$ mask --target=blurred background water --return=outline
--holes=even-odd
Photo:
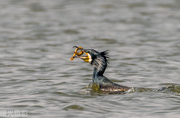
[[[78,117],[97,117],[101,118],[126,117],[131,117],[135,118],[144,117],[148,118],[155,117],[160,118],[169,117],[178,118],[180,115],[180,18],[180,0],[152,0],[150,1],[138,0],[47,0],[1,0],[0,9],[0,110],[28,110],[28,117],[41,118]],[[105,73],[108,78],[119,84],[130,86],[136,88],[133,93],[122,95],[105,95],[92,92],[90,88],[87,87],[92,80],[92,67],[78,58],[71,62],[70,59],[74,51],[73,47],[74,45],[95,49],[99,51],[109,50],[109,65]],[[163,87],[166,88],[159,92],[157,90]]]

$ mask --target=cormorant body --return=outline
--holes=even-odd
[[[82,59],[86,62],[89,62],[93,67],[94,68],[92,80],[93,84],[97,84],[99,86],[99,90],[105,93],[109,94],[113,93],[111,94],[120,94],[124,93],[130,89],[132,88],[129,87],[120,85],[115,83],[111,81],[106,77],[103,75],[106,69],[108,63],[107,58],[108,60],[108,55],[107,57],[108,52],[107,51],[99,52],[93,49],[79,49],[81,50],[87,55],[85,56],[77,56],[77,57]]]

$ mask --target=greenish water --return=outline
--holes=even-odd
[[[3,110],[28,110],[28,117],[38,118],[83,117],[115,118],[119,117],[144,118],[150,118],[154,117],[159,118],[170,118],[168,117],[178,118],[180,114],[180,33],[180,0],[152,0],[150,1],[138,0],[53,0],[1,0],[0,11],[0,101],[0,118]],[[128,86],[133,87],[135,91],[122,95],[106,95],[92,90],[89,85],[92,81],[92,66],[78,59],[69,61],[74,51],[73,45],[81,46],[84,48],[92,48],[100,51],[109,50],[109,64],[105,74],[109,79],[116,83]]]

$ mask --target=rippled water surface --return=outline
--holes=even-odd
[[[0,9],[0,104],[0,110],[28,110],[28,117],[40,118],[79,117],[97,117],[102,118],[106,117],[110,118],[117,117],[150,118],[154,117],[161,118],[167,117],[178,118],[180,115],[180,23],[180,0],[151,0],[149,1],[139,0],[47,0],[1,0]],[[93,91],[88,87],[92,80],[92,68],[90,64],[86,63],[79,59],[73,61],[69,61],[74,51],[73,47],[74,45],[95,49],[99,51],[109,50],[109,65],[105,73],[108,78],[114,82],[132,87],[134,87],[134,92],[123,95],[106,95]]]

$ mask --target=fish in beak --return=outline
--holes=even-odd
[[[74,53],[70,60],[71,60],[71,61],[75,59],[73,58],[79,58],[85,61],[85,62],[89,62],[90,63],[92,61],[91,56],[90,54],[86,52],[86,50],[81,47],[75,46],[72,48],[76,48]],[[79,51],[80,49],[80,53]]]

